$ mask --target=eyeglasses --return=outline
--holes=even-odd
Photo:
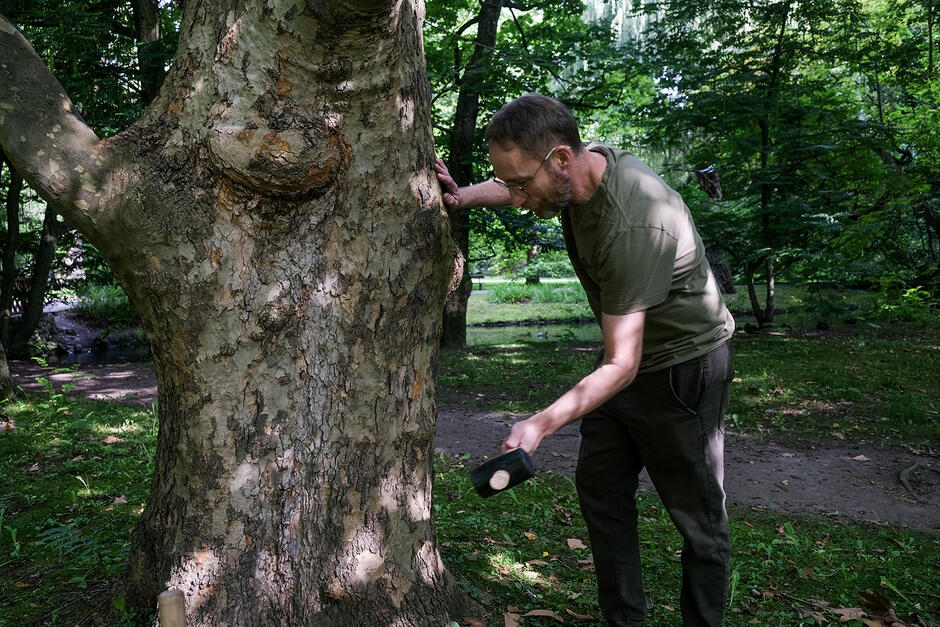
[[[516,192],[523,194],[528,198],[530,195],[526,189],[526,185],[533,180],[544,165],[556,150],[565,145],[557,145],[549,151],[534,173],[517,184],[510,184],[498,178],[494,177],[494,182],[511,193]]]

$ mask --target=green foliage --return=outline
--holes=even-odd
[[[581,0],[552,0],[524,6],[506,3],[500,11],[494,47],[478,47],[475,42],[480,22],[488,6],[474,0],[432,0],[428,3],[424,34],[428,73],[434,95],[433,121],[439,154],[447,161],[452,148],[465,163],[468,178],[476,182],[492,176],[482,131],[492,114],[510,99],[530,91],[558,96],[578,115],[586,129],[603,117],[609,130],[620,138],[639,134],[631,117],[631,95],[650,89],[651,82],[641,70],[633,52],[618,45],[609,20],[589,21],[584,19],[585,5]],[[476,209],[468,215],[470,238],[469,255],[475,270],[519,266],[519,255],[535,246],[542,250],[564,248],[558,220],[543,221],[523,210],[508,207]],[[477,123],[471,146],[465,146],[460,131],[470,117]],[[456,119],[460,95],[464,96],[463,119]],[[465,104],[471,96],[478,96],[478,107]]]
[[[76,293],[77,299],[73,307],[74,311],[80,316],[86,319],[100,324],[115,325],[126,325],[136,321],[138,316],[136,311],[121,287],[113,283],[105,285],[88,284],[78,289]]]
[[[937,231],[935,168],[938,132],[935,117],[939,81],[929,72],[925,12],[923,3],[891,3],[878,0],[825,2],[812,0],[753,2],[725,0],[704,5],[686,0],[646,2],[646,11],[655,17],[646,33],[651,71],[662,72],[660,96],[645,108],[652,141],[679,147],[675,167],[686,172],[712,165],[720,175],[723,198],[719,201],[684,187],[683,192],[706,237],[730,253],[738,270],[761,273],[760,261],[768,257],[789,280],[825,281],[871,287],[891,275],[913,283],[935,272],[940,243]]]
[[[521,283],[502,283],[494,285],[489,291],[488,298],[491,303],[499,304],[514,303],[574,303],[587,304],[587,299],[584,291],[576,281],[569,281],[538,284],[537,285]]]

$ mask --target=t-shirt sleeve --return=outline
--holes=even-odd
[[[634,226],[617,233],[608,239],[601,254],[597,275],[601,293],[601,312],[611,315],[622,315],[650,308],[664,302],[670,290],[677,248],[677,239],[660,226]]]

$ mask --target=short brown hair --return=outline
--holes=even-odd
[[[523,152],[536,159],[542,158],[545,152],[560,143],[567,144],[577,154],[581,149],[581,140],[577,121],[568,109],[559,101],[553,98],[533,93],[524,95],[508,103],[493,115],[485,131],[485,139],[489,145],[495,143],[501,145],[508,141],[515,143]]]

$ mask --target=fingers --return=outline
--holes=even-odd
[[[458,187],[456,183],[451,176],[448,169],[442,160],[439,157],[434,164],[435,171],[438,179],[447,192],[453,193],[457,191]]]
[[[502,452],[505,453],[518,448],[523,449],[527,454],[531,454],[537,447],[543,437],[543,433],[537,424],[530,420],[524,420],[514,424],[511,430],[510,434],[502,444]]]

